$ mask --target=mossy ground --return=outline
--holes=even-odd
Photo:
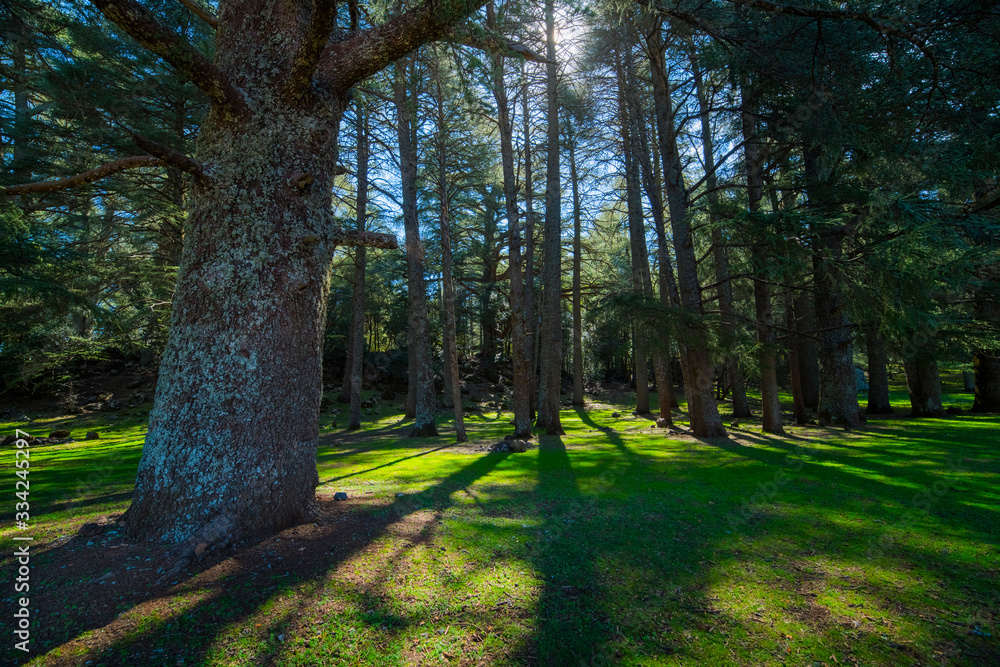
[[[318,459],[325,521],[296,527],[244,550],[207,562],[171,586],[154,587],[157,549],[126,543],[112,531],[94,539],[72,537],[80,524],[126,509],[144,434],[143,413],[105,424],[101,417],[37,419],[28,430],[38,436],[59,425],[80,438],[86,430],[101,430],[101,440],[35,447],[31,455],[33,650],[27,657],[12,649],[9,612],[0,621],[8,645],[0,649],[4,664],[175,665],[394,665],[401,664],[676,665],[1000,665],[996,617],[1000,603],[999,452],[1000,418],[967,414],[941,420],[875,419],[857,432],[793,426],[783,438],[763,435],[758,424],[746,420],[724,440],[669,436],[647,419],[631,416],[629,404],[602,396],[600,405],[562,411],[566,437],[538,437],[539,446],[522,455],[475,451],[508,433],[511,414],[472,413],[466,423],[474,446],[453,446],[447,419],[439,422],[440,438],[408,439],[398,414],[388,405],[357,434],[325,428]],[[14,513],[14,454],[5,450],[0,468],[8,516]],[[11,554],[15,530],[8,522],[0,534],[4,554]],[[944,404],[968,407],[969,396],[948,394]],[[896,392],[893,403],[905,414],[905,392]],[[347,491],[348,502],[328,501],[335,491]],[[13,611],[14,594],[8,587],[3,608]],[[15,565],[7,555],[2,568],[10,575]],[[18,424],[2,424],[4,435]]]

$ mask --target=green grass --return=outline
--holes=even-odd
[[[363,437],[349,439],[341,428],[327,429],[318,457],[321,496],[347,490],[350,497],[327,526],[294,528],[239,555],[241,567],[206,571],[165,592],[156,608],[125,601],[118,610],[91,618],[68,607],[87,603],[67,591],[66,610],[43,610],[37,621],[55,624],[31,664],[176,664],[385,665],[410,664],[669,665],[987,665],[1000,660],[996,636],[1000,573],[998,418],[965,415],[945,420],[883,420],[851,433],[821,428],[790,428],[787,437],[766,436],[751,422],[731,430],[731,438],[707,441],[668,436],[645,418],[611,418],[612,410],[630,414],[627,404],[563,411],[564,437],[540,437],[540,447],[525,454],[487,454],[451,445],[449,421],[440,421],[441,437],[421,440],[402,437],[397,413],[366,423]],[[143,426],[135,417],[104,427],[100,441],[38,447],[32,454],[32,505],[38,542],[56,540],[97,515],[124,511],[140,451]],[[469,437],[486,445],[508,432],[510,414],[470,414]],[[312,555],[308,569],[288,557],[259,566],[278,539]],[[0,471],[8,497],[13,498],[12,454],[6,453]],[[35,566],[44,587],[47,563],[58,563],[58,541]],[[893,396],[898,411],[908,406],[904,391]],[[966,396],[946,396],[945,405],[962,405]],[[91,649],[101,632],[114,640]],[[12,529],[0,533],[8,554]],[[81,423],[73,436],[94,427]]]

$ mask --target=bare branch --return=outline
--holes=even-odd
[[[333,233],[333,243],[338,246],[359,247],[368,247],[384,249],[398,249],[398,244],[395,235],[364,231],[353,229],[341,229]]]
[[[343,41],[328,45],[323,52],[317,72],[317,77],[326,87],[344,92],[354,84],[385,68],[388,64],[415,50],[425,43],[445,37],[457,23],[476,11],[484,4],[486,0],[426,0],[424,3],[380,25],[358,32]]]
[[[218,18],[210,11],[199,3],[198,0],[180,0],[178,1],[193,13],[214,29],[218,29]]]
[[[131,156],[114,161],[85,172],[60,179],[12,186],[0,189],[0,196],[14,196],[28,194],[48,193],[73,188],[105,178],[111,175],[125,170],[139,168],[165,166],[166,162],[159,158],[150,156]]]
[[[132,132],[132,138],[134,143],[152,156],[159,158],[165,164],[185,171],[193,175],[197,180],[202,181],[206,180],[201,164],[189,157],[179,152],[169,148],[142,135]]]
[[[549,63],[548,59],[536,53],[526,46],[518,42],[508,39],[493,31],[480,29],[478,26],[473,29],[463,25],[455,28],[449,35],[449,39],[457,43],[495,55],[506,56],[514,56],[518,55],[529,61],[543,63]]]
[[[104,16],[121,28],[138,42],[173,66],[206,93],[215,108],[235,119],[247,112],[246,103],[241,93],[209,59],[187,42],[161,25],[148,10],[134,0],[91,0]]]

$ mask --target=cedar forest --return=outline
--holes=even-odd
[[[1000,7],[982,0],[703,0],[573,1],[191,0],[0,1],[0,413],[3,489],[24,482],[2,505],[19,521],[0,530],[6,555],[32,530],[31,603],[15,594],[13,664],[939,664],[978,665],[1000,661],[995,618],[1000,602],[997,461],[1000,396]],[[69,586],[93,590],[78,601]]]

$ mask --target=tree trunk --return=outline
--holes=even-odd
[[[796,317],[792,289],[788,288],[785,294],[786,326],[788,333],[788,345],[790,386],[793,399],[795,421],[797,425],[805,425],[808,420],[808,415],[803,398],[801,375],[801,364],[800,357],[802,345],[800,337],[796,329]]]
[[[348,430],[358,430],[361,425],[361,400],[363,373],[363,361],[365,345],[364,326],[366,254],[367,248],[360,247],[355,250],[354,291],[352,298],[352,309],[351,326],[353,330],[353,345],[351,349],[352,357],[349,364],[351,369],[349,398],[350,404]],[[369,116],[363,97],[359,96],[357,104],[357,182],[356,209],[357,227],[359,231],[364,231],[366,227],[368,192],[369,143]]]
[[[450,195],[448,189],[448,177],[446,157],[448,130],[440,73],[435,60],[435,70],[438,136],[437,138],[439,215],[442,261],[443,301],[444,356],[447,360],[446,369],[449,379],[447,383],[455,418],[456,438],[457,442],[464,442],[468,440],[465,428],[458,363],[456,322],[452,256],[450,242]]]
[[[546,180],[542,307],[541,345],[540,350],[540,375],[537,426],[544,427],[549,435],[564,435],[559,418],[562,363],[561,298],[561,189],[559,167],[559,133],[554,11],[553,0],[546,0],[545,8],[547,39],[547,97],[548,147]]]
[[[640,297],[645,295],[645,282],[643,278],[643,267],[648,274],[648,260],[646,246],[644,216],[641,198],[639,168],[637,161],[638,146],[635,105],[637,96],[632,78],[630,39],[623,39],[625,53],[616,50],[615,59],[618,72],[619,96],[619,110],[621,129],[630,249],[630,259],[633,296]],[[636,392],[636,415],[646,415],[650,414],[646,333],[643,321],[634,317],[632,326],[633,376]]]
[[[663,40],[658,24],[648,37],[647,44],[651,65],[658,138],[660,144],[678,273],[678,290],[682,307],[686,310],[690,318],[681,339],[682,364],[686,372],[685,381],[691,427],[694,434],[700,438],[726,435],[712,392],[711,360],[703,320],[704,313],[692,232],[688,212],[687,192],[684,185],[682,164],[678,147],[665,60],[661,45]]]
[[[884,339],[875,327],[871,325],[866,332],[866,341],[869,381],[868,402],[866,415],[886,415],[895,413],[890,403],[887,364],[887,353]]]
[[[987,412],[1000,412],[1000,350],[989,350],[980,348],[974,353],[973,362],[975,376],[974,401],[971,411],[980,413]]]
[[[729,276],[728,251],[722,228],[716,222],[716,213],[719,208],[719,195],[714,156],[714,137],[712,131],[710,112],[711,105],[694,44],[691,42],[689,52],[699,110],[704,164],[706,172],[705,184],[707,195],[713,255],[720,314],[730,347],[736,344],[738,334],[733,307],[732,283]],[[752,416],[746,393],[746,382],[736,355],[728,350],[725,359],[725,366],[732,385],[733,417],[744,418]]]
[[[528,84],[522,65],[522,77],[525,81],[522,93],[524,148],[525,243],[524,265],[525,269],[524,296],[525,345],[528,355],[527,364],[529,371],[529,403],[532,419],[535,415],[535,398],[537,394],[537,356],[536,352],[538,321],[535,308],[534,251],[534,226],[532,164]]]
[[[514,416],[514,437],[523,439],[531,437],[531,388],[533,377],[531,365],[531,337],[528,331],[530,322],[527,318],[525,299],[525,289],[520,244],[519,215],[517,201],[517,186],[514,169],[513,130],[504,76],[503,61],[499,54],[493,57],[493,93],[497,106],[498,129],[500,134],[504,192],[509,235],[510,298],[512,330],[511,343],[512,371],[512,397]],[[491,25],[494,17],[492,3],[488,7],[488,15]]]
[[[827,425],[839,424],[848,428],[860,426],[861,414],[857,399],[856,375],[853,360],[852,333],[845,309],[846,305],[840,291],[840,263],[842,256],[842,246],[845,234],[843,227],[816,234],[816,246],[813,262],[816,291],[816,322],[821,342],[819,347],[820,389],[818,415],[820,423]],[[810,147],[804,151],[804,163],[810,205],[819,212],[832,212],[834,208],[830,194],[829,176],[822,162],[821,149]]]
[[[416,127],[412,120],[413,111],[407,81],[410,67],[397,63],[395,67],[394,88],[394,100],[397,116],[397,134],[400,154],[403,215],[408,273],[408,328],[410,332],[410,389],[408,399],[413,401],[415,410],[412,437],[436,436],[434,378],[431,361],[425,273],[425,255],[419,234],[416,188],[417,164]]]
[[[817,409],[819,404],[819,375],[818,346],[815,338],[816,334],[815,302],[804,293],[795,299],[796,329],[800,343],[799,367],[803,401],[805,408],[813,410]]]
[[[756,241],[753,246],[753,265],[755,274],[753,282],[758,349],[758,357],[761,380],[762,422],[763,431],[768,433],[783,434],[776,370],[776,350],[773,324],[770,285],[766,278],[767,260],[772,254],[766,243]],[[750,87],[744,84],[742,91],[744,109],[741,114],[743,134],[745,143],[744,151],[747,176],[748,208],[751,217],[759,213],[763,194],[763,155],[757,137],[756,121],[752,113]]]
[[[942,405],[942,394],[937,362],[931,358],[923,357],[904,358],[904,368],[911,405],[911,417],[947,417]]]
[[[576,406],[584,406],[584,400],[582,325],[581,283],[582,261],[582,244],[581,237],[582,217],[576,160],[576,138],[574,134],[569,140],[570,173],[573,203],[574,226],[573,247],[573,273],[572,280],[573,300],[572,307],[573,329],[573,393],[572,404]]]
[[[171,332],[160,367],[156,395],[137,477],[133,503],[123,519],[132,538],[217,546],[283,529],[300,517],[312,499],[318,481],[315,456],[322,382],[322,343],[332,255],[331,192],[337,157],[336,129],[343,109],[335,105],[318,104],[308,110],[275,99],[256,107],[238,123],[227,122],[222,114],[208,114],[199,136],[199,160],[213,166],[211,181],[193,185],[173,306]],[[312,175],[313,185],[301,189],[292,184],[297,172]]]

